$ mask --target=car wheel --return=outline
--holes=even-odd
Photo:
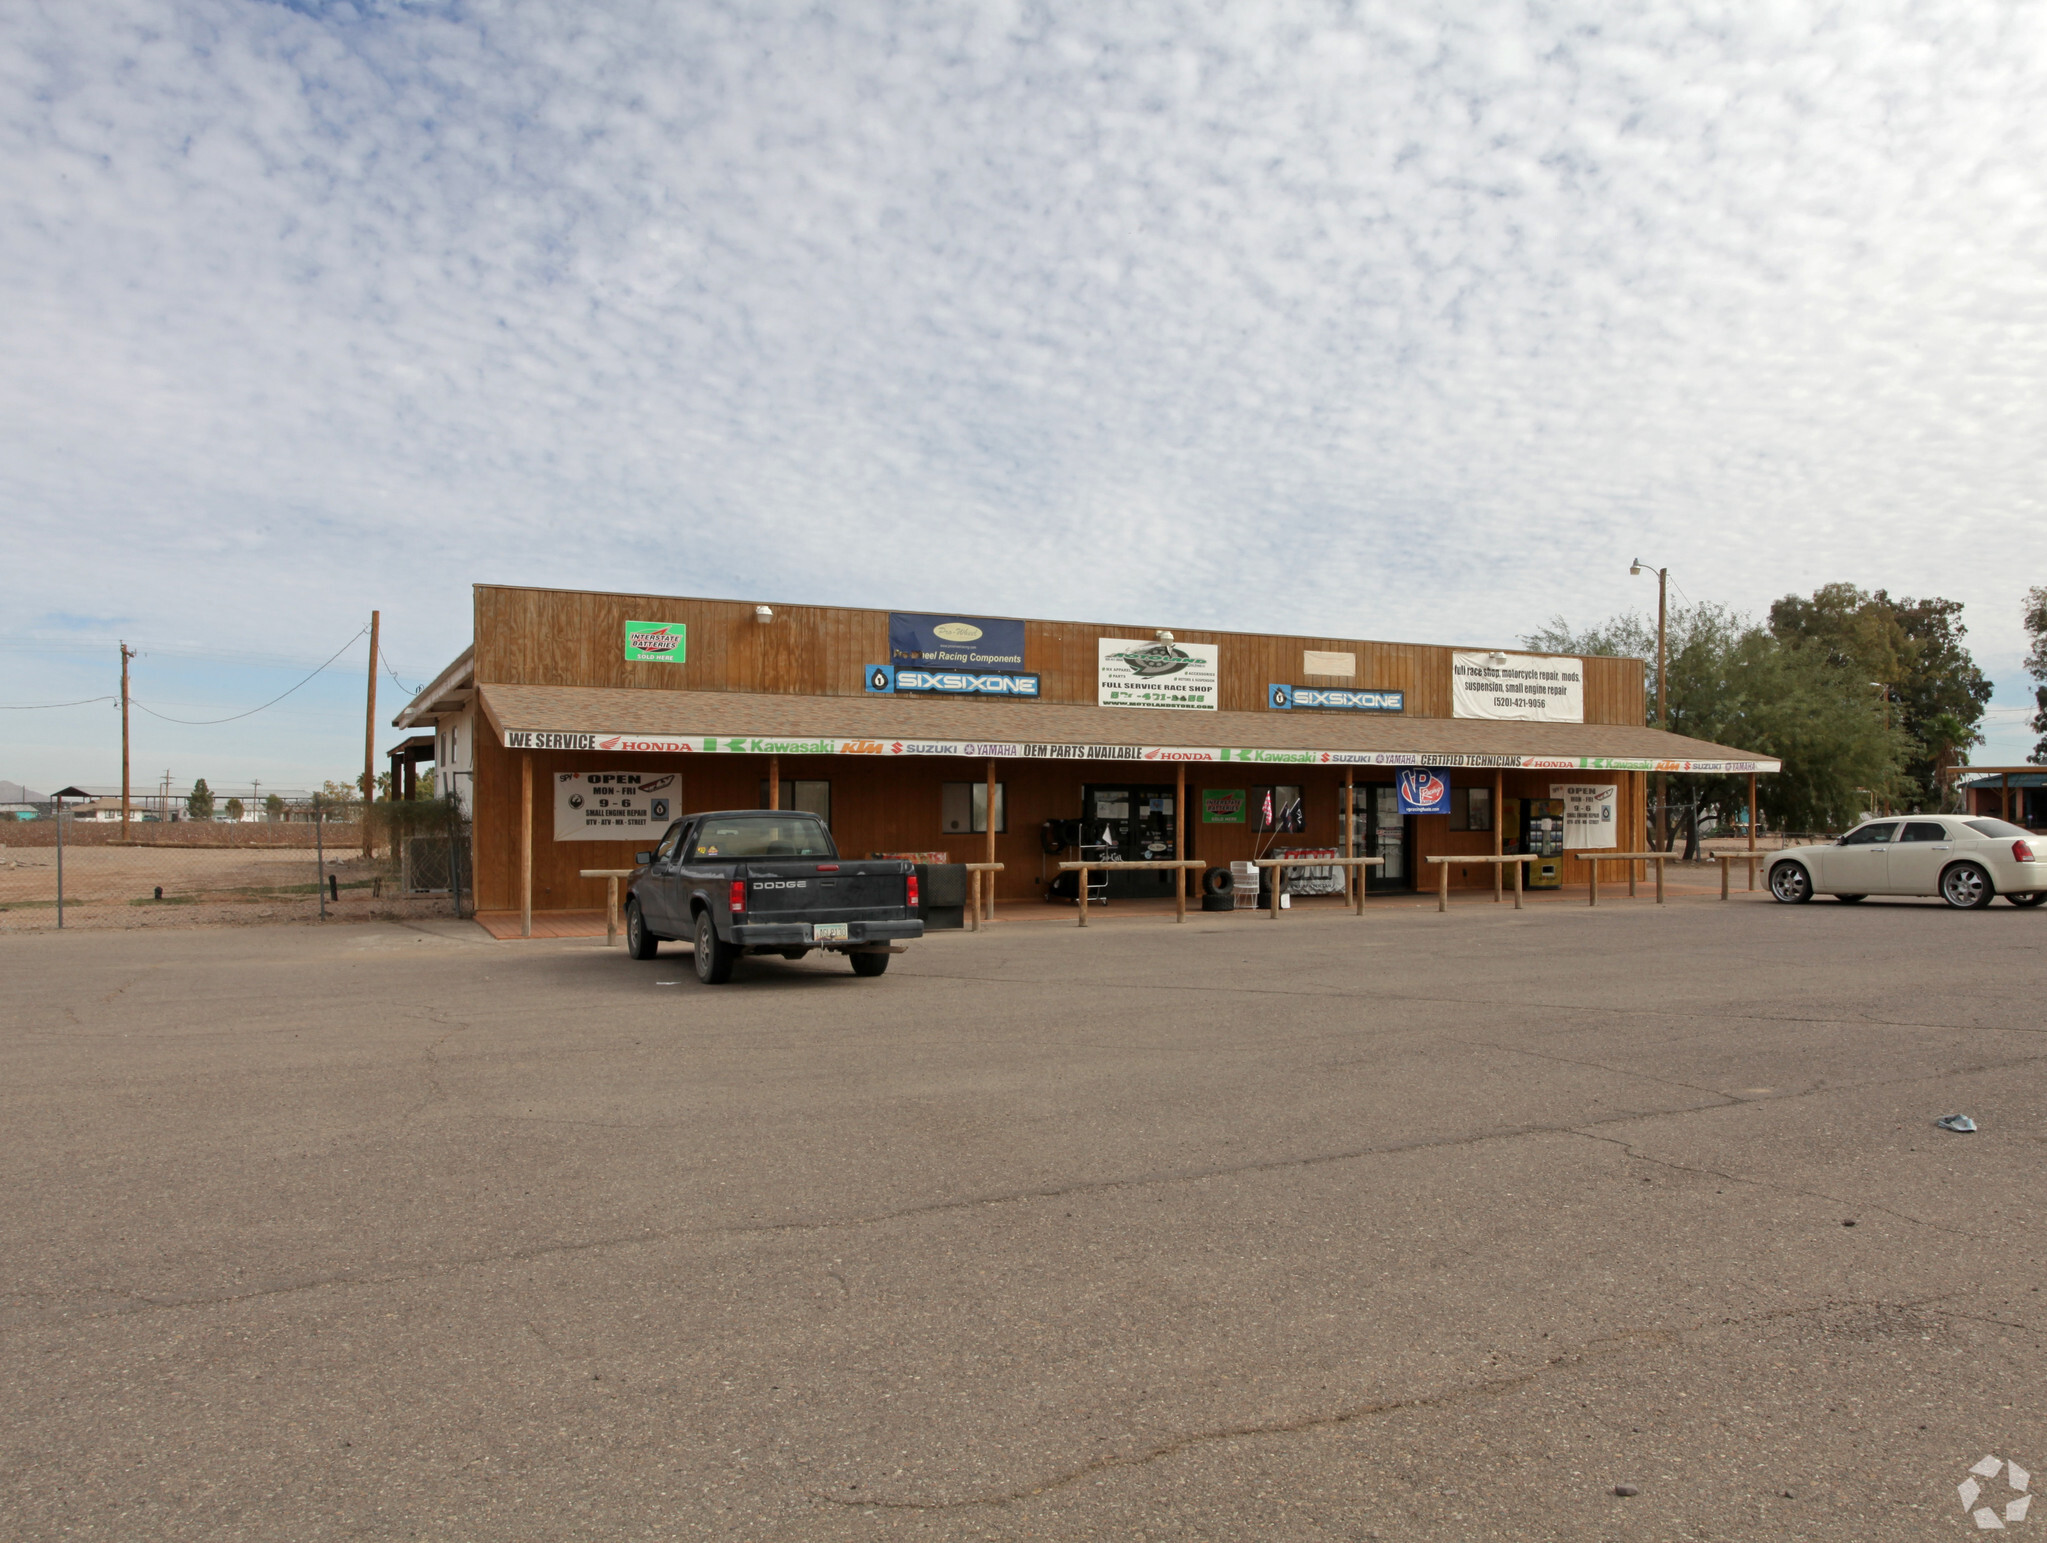
[[[1786,862],[1777,865],[1770,871],[1769,882],[1772,895],[1779,903],[1800,904],[1810,901],[1813,893],[1809,875],[1800,863]]]
[[[1941,875],[1940,892],[1943,899],[1950,907],[1961,909],[1979,909],[1988,905],[1995,895],[1995,888],[1987,872],[1974,862],[1955,863]]]
[[[2037,906],[2047,901],[2047,891],[2038,891],[2026,894],[2009,894],[2004,897],[2014,906],[2025,907],[2032,907]]]
[[[878,977],[886,971],[891,956],[886,953],[855,953],[850,955],[853,972],[858,976],[865,978]]]
[[[1838,894],[1833,897],[1840,903],[1849,904],[1859,903],[1868,897],[1864,894]]]
[[[697,914],[694,938],[695,968],[698,979],[705,984],[721,984],[730,981],[737,952],[735,947],[718,938],[709,911],[700,910]]]
[[[636,960],[649,960],[656,957],[659,940],[646,928],[641,908],[636,900],[628,900],[625,913],[625,933],[626,947],[629,957]]]

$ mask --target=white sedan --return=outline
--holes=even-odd
[[[1778,902],[1802,904],[1820,892],[1851,904],[1874,894],[1942,897],[1952,908],[1982,908],[2000,893],[2015,906],[2034,906],[2047,899],[2047,861],[2037,860],[2029,831],[1995,818],[1912,816],[1868,821],[1849,831],[1834,844],[1789,850],[1776,857],[1769,870],[1769,889]]]

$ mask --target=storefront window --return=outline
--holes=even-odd
[[[1449,829],[1457,831],[1490,831],[1493,827],[1491,788],[1452,788]]]
[[[783,780],[780,784],[780,796],[777,807],[787,810],[801,810],[815,814],[829,828],[831,821],[831,797],[829,780]],[[759,783],[759,807],[766,808],[769,802],[767,780],[763,778]]]
[[[987,786],[984,781],[971,782],[949,782],[942,785],[942,828],[948,834],[985,834],[987,830]],[[998,834],[1007,834],[1006,801],[1006,784],[998,782],[996,786],[996,829]]]

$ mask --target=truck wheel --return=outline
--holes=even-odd
[[[647,930],[638,900],[628,900],[625,913],[625,938],[628,957],[637,960],[649,960],[656,957],[659,940]]]
[[[698,979],[705,984],[722,984],[730,980],[737,951],[735,947],[718,939],[712,919],[707,910],[700,910],[697,914],[694,938],[695,968]]]
[[[850,955],[853,972],[858,976],[866,978],[878,977],[886,971],[891,956],[886,953],[855,953]]]

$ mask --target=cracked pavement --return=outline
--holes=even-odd
[[[2042,1236],[2042,917],[2002,906],[1967,916],[1918,902],[1789,908],[1737,902],[1236,917],[935,936],[864,982],[833,961],[748,961],[731,987],[698,987],[674,944],[648,964],[588,941],[496,944],[460,924],[0,936],[0,1533],[11,1539],[1901,1538],[1975,1534],[1954,1489],[1986,1452],[2047,1470]],[[1949,1112],[1977,1117],[1974,1137],[1932,1128]]]

